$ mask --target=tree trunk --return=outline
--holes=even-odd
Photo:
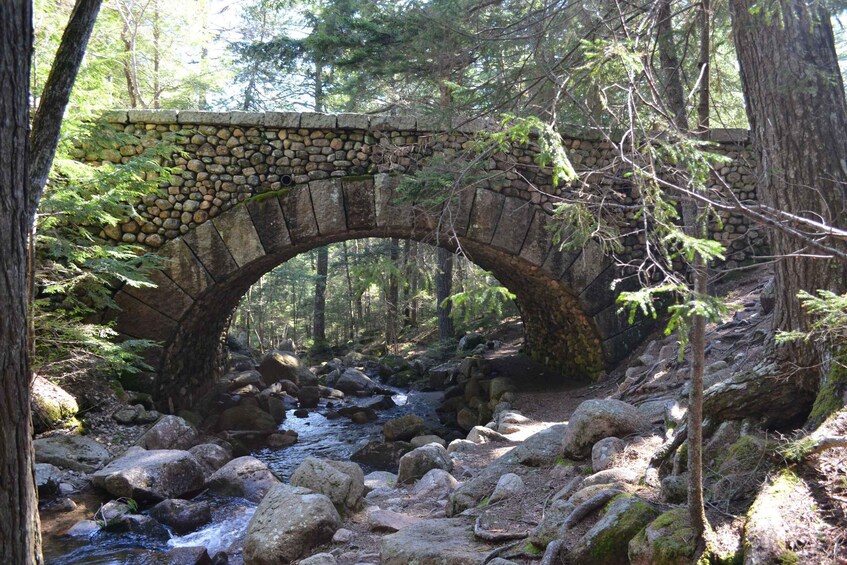
[[[701,0],[701,24],[699,62],[699,78],[698,107],[697,105],[698,119],[697,130],[702,133],[708,131],[710,127],[710,63],[711,43],[710,39],[711,35],[711,9],[710,0]]]
[[[0,304],[3,314],[0,318],[0,461],[0,562],[12,564],[41,563],[39,523],[33,473],[32,430],[29,398],[31,377],[27,352],[27,239],[38,197],[30,194],[29,145],[29,77],[32,48],[32,3],[26,0],[8,0],[0,4],[0,136],[0,214],[5,225],[0,231]]]
[[[29,200],[29,210],[34,214],[49,174],[58,144],[64,113],[102,2],[98,0],[77,0],[65,29],[32,124],[30,155],[31,155]]]
[[[758,195],[760,204],[769,208],[815,219],[842,229],[847,228],[844,187],[847,183],[847,110],[829,14],[821,3],[801,0],[781,0],[763,5],[752,0],[731,0],[730,5],[736,49],[753,140],[760,157]],[[779,258],[775,266],[776,300],[774,315],[774,330],[807,330],[808,318],[797,297],[798,291],[824,289],[840,293],[845,290],[847,267],[832,260],[812,258],[806,242],[776,230],[770,233],[771,252]],[[792,342],[774,352],[782,372],[798,382],[798,386],[816,386],[825,358],[816,340]],[[841,248],[844,243],[826,242]]]
[[[702,539],[707,527],[704,505],[702,452],[703,448],[703,386],[705,362],[705,343],[706,321],[704,316],[698,314],[693,316],[690,334],[691,362],[688,416],[688,436],[689,440],[688,459],[688,467],[690,474],[688,482],[688,502],[691,525],[698,540]],[[707,267],[702,257],[696,253],[694,267],[694,294],[697,299],[707,299]],[[702,228],[697,237],[704,236]],[[696,222],[703,228],[703,220]]]
[[[396,238],[390,238],[389,257],[392,267],[391,273],[389,274],[388,287],[386,295],[386,342],[388,347],[396,345],[398,337],[399,287],[398,273],[399,269],[399,240]]]
[[[348,339],[351,341],[355,339],[355,329],[356,325],[353,302],[354,302],[354,294],[351,274],[350,271],[350,260],[347,242],[343,240],[342,245],[346,279],[347,297],[348,334]]]
[[[681,131],[688,131],[688,124],[684,88],[682,79],[681,64],[678,56],[673,34],[671,6],[670,0],[660,0],[657,10],[656,35],[663,82],[663,96],[672,115],[673,121]]]
[[[452,289],[453,253],[440,247],[437,250],[437,270],[435,279],[436,293],[438,327],[439,331],[439,338],[442,342],[454,338],[454,330],[452,320],[450,316],[451,306],[449,302],[445,303],[445,300],[451,295]]]
[[[316,274],[314,296],[313,337],[314,346],[320,348],[324,347],[326,343],[325,315],[326,305],[326,293],[328,269],[328,247],[324,246],[317,249]]]

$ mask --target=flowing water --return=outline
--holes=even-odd
[[[161,553],[177,547],[204,546],[211,556],[220,551],[227,551],[230,564],[241,563],[240,546],[249,521],[255,511],[255,504],[242,499],[232,498],[212,498],[207,495],[201,496],[213,501],[213,520],[209,525],[193,533],[164,540],[157,540],[140,535],[98,532],[87,539],[53,538],[45,539],[44,550],[46,563],[53,565],[123,565],[128,564],[151,565],[167,562],[161,560]],[[419,414],[431,426],[438,426],[434,410],[441,393],[404,392],[393,388],[395,407],[378,411],[378,420],[364,424],[354,424],[348,418],[328,419],[322,414],[326,411],[325,400],[305,418],[294,417],[291,409],[280,428],[298,432],[298,441],[294,445],[278,450],[263,449],[252,454],[266,463],[280,480],[287,482],[293,472],[303,459],[310,456],[326,459],[349,460],[352,453],[369,441],[382,439],[382,426],[386,420],[410,413]],[[370,397],[348,400],[345,404],[367,405],[379,397]],[[373,469],[364,468],[365,474]]]

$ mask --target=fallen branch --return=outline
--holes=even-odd
[[[529,536],[530,531],[526,530],[522,532],[498,532],[485,529],[481,526],[480,522],[482,515],[476,519],[474,527],[474,535],[478,538],[488,541],[494,542],[498,542],[524,539]]]
[[[687,428],[686,424],[682,424],[675,435],[670,440],[665,442],[653,455],[649,463],[649,468],[654,468],[659,469],[670,456],[676,452],[676,451],[687,438]]]
[[[591,513],[603,506],[616,496],[625,493],[621,490],[617,489],[608,489],[593,496],[575,508],[566,519],[562,525],[562,529],[566,530],[571,528],[580,522]]]

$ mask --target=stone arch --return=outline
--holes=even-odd
[[[552,242],[551,217],[541,205],[483,188],[463,190],[455,199],[429,209],[398,201],[395,190],[399,176],[379,175],[312,180],[275,193],[267,193],[232,208],[164,245],[159,252],[170,260],[166,269],[153,275],[157,289],[124,288],[115,295],[121,310],[113,313],[118,331],[128,337],[158,340],[163,346],[150,352],[149,361],[158,371],[157,395],[170,410],[190,407],[206,390],[221,368],[222,337],[229,317],[241,297],[260,276],[298,254],[329,243],[366,237],[390,237],[409,238],[464,252],[474,262],[493,273],[514,294],[524,322],[528,349],[534,357],[558,368],[570,379],[592,378],[627,354],[649,330],[648,323],[630,327],[618,314],[611,283],[616,276],[616,268],[593,241],[580,250],[562,251]]]

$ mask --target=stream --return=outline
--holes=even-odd
[[[166,563],[161,554],[174,548],[204,546],[211,557],[220,551],[227,551],[230,564],[241,564],[240,546],[248,524],[255,510],[256,504],[240,498],[223,498],[202,494],[194,500],[208,500],[212,502],[213,519],[207,526],[190,534],[158,540],[147,536],[99,531],[88,538],[45,538],[43,550],[46,563],[53,565],[124,565],[129,564],[150,565]],[[263,449],[251,454],[267,464],[279,479],[286,483],[300,463],[308,456],[347,461],[354,452],[368,442],[382,438],[382,426],[387,420],[411,413],[421,416],[431,428],[439,425],[434,409],[442,395],[438,393],[406,392],[389,387],[393,391],[395,407],[378,411],[378,420],[364,424],[354,424],[348,418],[328,419],[322,414],[326,409],[326,399],[305,418],[293,416],[293,410],[288,410],[286,419],[279,428],[298,432],[298,442],[280,450]],[[367,405],[379,397],[349,398],[343,405]],[[374,469],[362,466],[366,474]]]

